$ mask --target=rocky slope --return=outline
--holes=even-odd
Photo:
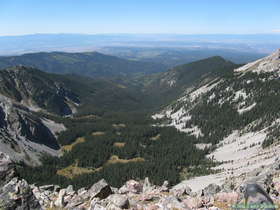
[[[200,82],[185,90],[185,93],[178,98],[175,102],[165,108],[160,112],[153,115],[153,119],[159,119],[158,126],[174,126],[181,131],[194,136],[197,138],[197,147],[201,149],[210,149],[209,157],[221,163],[216,169],[221,173],[204,177],[199,177],[185,182],[189,185],[199,190],[211,182],[221,183],[232,176],[238,176],[247,172],[272,163],[279,152],[279,111],[280,99],[279,94],[280,50],[269,56],[236,69],[232,72],[225,75],[220,75],[210,78],[201,78]]]
[[[0,151],[7,153],[15,161],[23,161],[28,164],[35,165],[39,164],[41,155],[45,153],[57,156],[60,148],[56,139],[58,133],[66,129],[64,125],[42,117],[36,114],[38,112],[44,112],[61,115],[67,115],[72,114],[79,102],[78,97],[71,91],[66,88],[63,84],[50,79],[44,73],[32,68],[19,66],[0,71]]]
[[[88,189],[83,188],[75,191],[72,186],[62,189],[58,186],[54,185],[41,186],[29,185],[25,180],[14,177],[14,171],[13,164],[7,155],[0,153],[0,174],[1,178],[0,187],[0,209],[65,209],[104,210],[108,209],[115,210],[125,209],[142,210],[152,210],[161,209],[165,210],[202,209],[209,209],[213,210],[226,209],[231,209],[232,205],[240,204],[244,203],[244,190],[248,183],[258,183],[269,195],[273,199],[274,205],[279,204],[280,182],[280,167],[278,159],[272,164],[264,168],[260,168],[249,173],[244,176],[239,176],[227,181],[221,185],[211,184],[206,187],[201,191],[195,192],[184,182],[172,187],[168,186],[168,182],[166,180],[162,186],[156,186],[150,183],[148,177],[143,181],[128,180],[120,189],[110,187],[107,182],[103,179],[93,185]],[[258,194],[254,198],[254,203],[262,200],[262,195]],[[249,197],[249,203],[253,202],[252,197]]]

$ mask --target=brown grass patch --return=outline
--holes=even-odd
[[[85,138],[84,137],[80,137],[76,139],[75,142],[69,145],[66,145],[62,147],[63,152],[64,151],[67,151],[68,152],[72,150],[73,148],[74,147],[78,144],[85,142]]]
[[[155,136],[150,138],[150,140],[154,140],[153,141],[159,140],[161,135],[159,134],[158,134]]]
[[[103,168],[102,167],[95,169],[83,168],[78,166],[78,161],[76,160],[73,164],[65,168],[58,170],[57,170],[56,174],[62,176],[66,177],[67,178],[72,179],[83,174],[85,174],[94,173],[99,171]]]
[[[98,131],[96,132],[92,132],[92,136],[100,136],[105,135],[105,132]]]
[[[122,148],[127,144],[124,142],[115,142],[113,145],[115,147]]]
[[[122,164],[133,162],[144,162],[145,160],[144,158],[136,157],[138,158],[126,159],[120,159],[118,156],[114,155],[104,164],[107,165],[119,163],[124,163]]]

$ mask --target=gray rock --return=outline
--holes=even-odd
[[[66,189],[66,194],[68,194],[73,195],[75,192],[72,185],[69,185]]]
[[[185,194],[187,195],[191,195],[192,194],[192,190],[186,183],[182,182],[172,187],[170,191],[174,194],[178,196],[181,196]]]
[[[5,154],[1,152],[0,153],[0,186],[4,185],[5,184],[11,180],[14,177],[15,173],[14,166],[10,158]]]
[[[42,209],[40,205],[38,200],[36,199],[31,190],[31,189],[25,180],[20,180],[16,178],[13,178],[13,179],[1,188],[0,189],[0,209],[6,209],[21,210],[25,209],[32,210],[38,210]]]
[[[61,189],[59,193],[58,197],[55,202],[54,201],[55,206],[60,207],[64,207],[65,206],[64,197],[66,193],[66,190],[65,189]]]
[[[155,189],[154,185],[153,187],[152,184],[150,182],[148,177],[146,177],[144,181],[143,188],[143,193],[145,193],[151,191]]]
[[[106,208],[102,206],[99,199],[97,198],[93,198],[90,204],[90,208],[89,206],[88,210],[106,210]]]
[[[110,187],[107,182],[103,179],[93,185],[89,190],[88,192],[91,198],[97,197],[101,199],[105,199],[106,198],[113,193]]]
[[[127,196],[119,194],[113,194],[111,195],[106,199],[111,203],[115,205],[115,206],[120,208],[125,209],[129,208],[129,202]]]
[[[54,189],[54,185],[43,185],[45,186],[40,186],[39,189],[42,190],[48,190],[53,191]]]
[[[210,184],[205,188],[203,190],[204,196],[212,196],[221,191],[221,187],[219,185],[215,184]]]
[[[179,201],[176,197],[170,196],[166,197],[165,197],[160,200],[156,205],[159,206],[159,209],[170,210],[176,209],[181,210],[187,210],[189,209],[184,203]]]

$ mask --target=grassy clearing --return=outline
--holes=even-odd
[[[129,159],[120,159],[118,156],[114,155],[104,164],[107,165],[121,163],[126,164],[124,163],[137,162],[144,162],[145,160],[145,159],[140,157]]]
[[[65,152],[70,152],[73,148],[74,147],[78,144],[85,142],[85,138],[84,137],[80,137],[76,139],[75,142],[69,145],[66,145],[62,147],[62,150]]]
[[[105,132],[97,131],[98,132],[94,132],[90,135],[95,136],[101,136],[107,134]]]
[[[76,162],[69,166],[65,168],[56,171],[57,175],[63,176],[67,178],[72,179],[83,174],[94,173],[102,169],[103,168],[93,169],[83,168],[78,166],[78,161],[76,161]]]
[[[120,159],[118,156],[114,155],[103,165],[103,166],[95,169],[85,168],[79,167],[78,164],[79,161],[77,160],[71,165],[65,168],[58,170],[57,170],[56,174],[62,176],[63,176],[69,179],[72,179],[83,174],[95,173],[103,169],[104,166],[110,166],[108,165],[120,163],[124,164],[132,162],[144,162],[145,160],[144,158],[136,157],[138,158],[126,159]]]

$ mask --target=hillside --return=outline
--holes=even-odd
[[[201,180],[210,180],[213,182],[220,183],[230,175],[236,176],[254,169],[258,168],[262,165],[266,165],[274,161],[276,155],[279,151],[279,105],[280,101],[279,94],[279,73],[280,51],[274,52],[274,54],[241,67],[226,75],[209,79],[203,79],[191,89],[189,89],[175,102],[153,116],[154,119],[161,119],[159,123],[162,126],[173,126],[182,132],[195,136],[197,140],[197,147],[202,149],[208,147],[212,152],[207,156],[222,163],[219,167],[212,168],[221,170],[221,173],[207,177],[196,178],[186,182],[190,185],[198,187],[202,187],[196,183],[200,182],[203,187],[206,183]]]
[[[148,74],[165,71],[166,67],[160,64],[155,64],[147,62],[142,62],[126,60],[124,59],[95,52],[79,53],[51,52],[49,53],[42,52],[40,53],[35,53],[25,54],[18,56],[14,56],[0,57],[0,68],[5,68],[17,65],[29,66],[40,69],[46,72],[60,74],[74,74],[93,77],[103,77],[122,76],[138,74]]]
[[[59,75],[49,74],[36,70],[52,81],[63,85],[64,89],[73,92],[78,98],[81,103],[77,107],[77,113],[67,118],[47,112],[36,112],[36,117],[49,119],[58,126],[62,124],[66,128],[57,133],[56,143],[60,146],[60,156],[41,156],[41,165],[33,166],[25,164],[17,165],[18,174],[29,182],[44,185],[54,184],[63,187],[72,185],[75,190],[84,187],[89,187],[94,183],[105,177],[110,186],[120,188],[128,179],[144,180],[147,176],[155,185],[161,185],[167,178],[171,186],[181,183],[185,186],[191,187],[194,192],[199,192],[212,183],[220,185],[227,182],[225,189],[233,184],[227,181],[238,179],[235,187],[239,187],[239,178],[243,179],[244,174],[248,174],[274,162],[279,149],[279,96],[279,50],[273,54],[257,61],[243,66],[237,65],[220,57],[213,57],[177,67],[167,72],[150,76],[138,81],[141,88],[137,90],[137,86],[124,86],[108,80],[99,80],[69,75]],[[163,101],[159,101],[159,97],[164,97],[164,102],[168,104],[151,116],[148,107],[159,107]],[[154,105],[150,104],[153,99]]]
[[[186,89],[190,88],[199,81],[204,78],[209,79],[217,77],[217,76],[229,73],[235,68],[240,66],[222,58],[218,56],[212,57],[197,61],[182,65],[177,66],[166,72],[152,76],[148,76],[142,77],[140,81],[142,82],[144,91],[147,95],[153,98],[156,97],[155,101],[159,101],[163,104],[167,103],[177,98],[184,93]]]
[[[47,154],[53,156],[57,156],[60,152],[60,145],[66,141],[71,143],[79,135],[84,134],[94,129],[92,125],[97,119],[97,115],[102,116],[107,109],[111,112],[125,110],[130,110],[126,107],[137,107],[140,103],[140,99],[136,97],[129,91],[109,81],[89,79],[82,77],[70,75],[58,75],[46,73],[34,68],[19,66],[0,70],[0,127],[1,131],[0,146],[0,151],[9,154],[14,161],[23,161],[28,164],[33,165],[38,165],[43,154]],[[110,114],[107,110],[105,114]],[[62,137],[58,134],[62,132]],[[83,118],[84,114],[88,116]]]
[[[116,56],[127,59],[148,62],[163,64],[169,68],[204,59],[210,57],[216,56],[220,56],[235,63],[240,64],[247,63],[256,60],[265,56],[265,53],[252,52],[244,50],[237,49],[233,50],[225,49],[213,49],[201,46],[200,48],[195,48],[174,47],[170,48],[160,47],[124,47],[105,47],[98,50],[99,52],[110,55]]]

